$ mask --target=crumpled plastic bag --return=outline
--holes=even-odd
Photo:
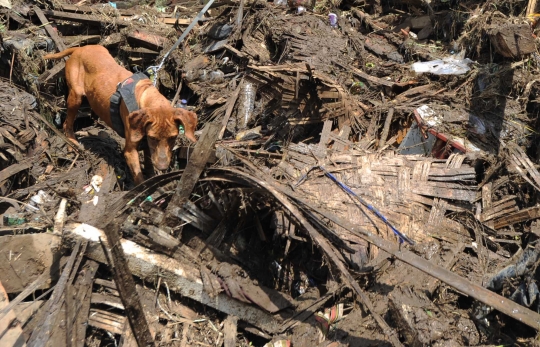
[[[430,73],[438,75],[459,75],[467,73],[470,69],[469,64],[473,63],[475,62],[467,58],[460,58],[455,56],[451,56],[442,59],[425,62],[417,62],[413,64],[411,68],[414,72],[419,73]]]

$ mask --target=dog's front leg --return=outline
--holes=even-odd
[[[155,175],[155,171],[154,168],[151,158],[151,154],[149,145],[147,141],[143,144],[144,162],[143,160],[144,166],[144,175],[147,177],[151,177]]]
[[[134,143],[126,141],[126,143],[124,151],[124,155],[128,166],[131,172],[133,178],[136,185],[138,185],[144,181],[144,179],[141,170],[138,151],[137,152],[138,143]]]

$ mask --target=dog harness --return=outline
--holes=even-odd
[[[140,80],[149,79],[147,75],[143,73],[135,73],[130,77],[123,81],[118,83],[116,91],[110,98],[110,112],[112,125],[113,129],[123,138],[125,138],[125,131],[124,124],[120,115],[120,104],[123,99],[129,114],[139,109],[139,107],[135,95],[135,86]]]

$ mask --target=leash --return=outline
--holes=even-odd
[[[216,0],[209,0],[208,2],[198,14],[190,24],[175,43],[163,57],[159,65],[153,66],[148,67],[146,71],[153,82],[155,87],[157,81],[158,73],[162,68],[164,63],[167,59],[172,51],[177,48],[193,28],[195,25],[207,11],[214,2]]]

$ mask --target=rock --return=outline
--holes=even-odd
[[[521,59],[521,57],[536,51],[536,45],[529,25],[525,23],[519,24],[502,24],[498,23],[491,26],[488,32],[491,42],[498,53],[507,58],[512,58]]]

